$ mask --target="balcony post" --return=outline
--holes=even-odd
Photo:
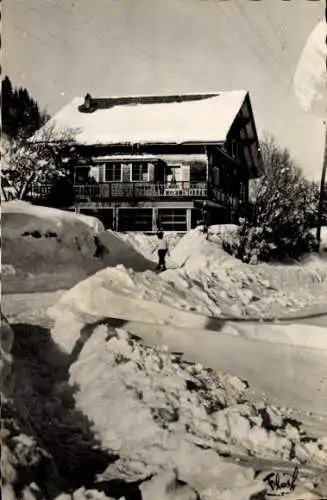
[[[191,229],[191,224],[192,226],[191,222],[192,210],[191,208],[187,208],[186,211],[186,219],[187,227],[187,231],[190,231]]]
[[[158,215],[158,208],[154,207],[152,209],[152,231],[155,232],[157,227]]]

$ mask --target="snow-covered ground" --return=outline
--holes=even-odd
[[[76,407],[92,422],[91,429],[106,453],[118,453],[119,459],[103,470],[98,480],[144,481],[140,488],[144,499],[195,499],[198,494],[202,500],[263,498],[263,489],[269,490],[268,474],[274,474],[276,495],[282,492],[276,485],[277,477],[290,480],[295,467],[299,467],[296,489],[284,498],[319,498],[318,494],[326,491],[323,471],[327,466],[326,436],[327,416],[327,315],[323,316],[320,327],[293,320],[295,324],[269,323],[268,319],[326,312],[327,260],[314,254],[298,264],[249,266],[223,252],[222,239],[234,238],[235,226],[213,226],[208,242],[199,230],[183,235],[169,234],[170,254],[167,271],[158,275],[153,272],[156,256],[156,237],[139,234],[117,234],[105,230],[95,219],[10,201],[2,210],[3,235],[2,270],[5,280],[5,291],[16,292],[3,297],[3,312],[12,324],[25,323],[29,329],[51,329],[51,340],[69,361],[69,385],[76,388],[74,395]],[[73,499],[84,498],[91,493],[78,490]],[[33,294],[24,293],[31,282],[36,283]],[[17,288],[19,280],[25,282],[25,290]],[[53,279],[53,291],[49,291],[49,280]]]

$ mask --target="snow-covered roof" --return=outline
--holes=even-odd
[[[77,143],[86,145],[109,144],[190,143],[194,142],[213,143],[224,142],[229,131],[247,95],[244,89],[206,94],[198,94],[171,96],[116,97],[94,99],[95,109],[91,112],[84,112],[80,110],[84,103],[84,98],[76,98],[63,108],[34,136],[35,141],[41,137],[43,132],[50,128],[56,133],[67,129],[73,132]]]

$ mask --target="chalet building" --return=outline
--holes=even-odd
[[[201,217],[201,206],[205,202],[210,209],[211,223],[230,222],[247,210],[248,202],[249,180],[260,176],[261,158],[258,139],[249,94],[245,91],[231,91],[206,94],[95,98],[88,95],[83,99],[76,98],[61,110],[32,139],[38,142],[47,128],[54,131],[69,131],[78,150],[80,160],[73,173],[73,184],[74,196],[71,206],[64,207],[95,216],[103,221],[106,227],[121,231],[136,231],[153,232],[159,225],[166,231],[186,231],[198,224]]]

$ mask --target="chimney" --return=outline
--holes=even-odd
[[[82,112],[92,112],[96,110],[96,100],[92,98],[92,96],[88,93],[87,93],[84,98],[84,103],[80,106],[79,107],[79,111]]]
[[[84,101],[84,106],[86,110],[87,108],[87,110],[91,109],[92,105],[92,98],[90,94],[88,92],[85,96]]]

